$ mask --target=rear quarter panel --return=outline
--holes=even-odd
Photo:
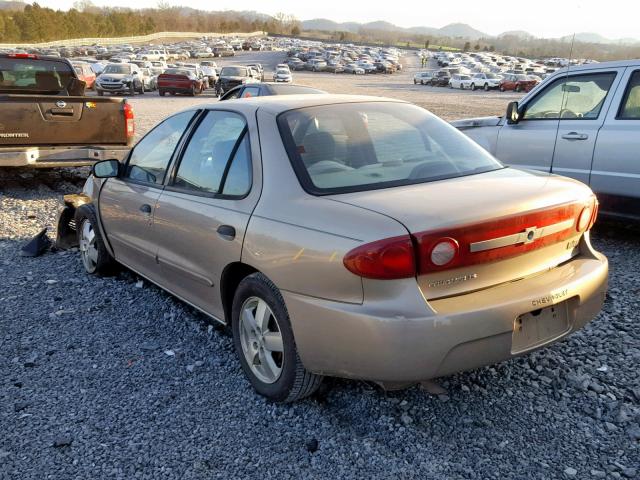
[[[363,303],[362,279],[347,270],[343,263],[343,258],[348,251],[364,243],[384,238],[408,234],[407,230],[398,222],[386,216],[357,207],[310,195],[303,190],[294,172],[282,143],[274,116],[263,111],[258,111],[263,171],[263,188],[262,195],[247,228],[242,256],[242,261],[263,272],[282,290],[315,297],[350,303]]]

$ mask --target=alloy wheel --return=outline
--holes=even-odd
[[[284,361],[284,349],[282,335],[276,318],[272,311],[265,301],[257,297],[250,297],[243,303],[240,313],[240,341],[245,359],[253,374],[261,381],[268,384],[273,384],[279,379],[282,372]]]
[[[96,271],[98,259],[98,251],[96,235],[93,227],[91,223],[87,218],[82,222],[79,246],[81,254],[82,261],[87,272],[92,273]]]

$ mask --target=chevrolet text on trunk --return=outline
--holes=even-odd
[[[548,174],[508,168],[454,128],[418,106],[383,98],[324,95],[294,95],[235,100],[186,110],[165,120],[142,138],[123,162],[106,161],[96,164],[82,194],[69,197],[61,218],[74,218],[82,260],[88,273],[106,274],[120,263],[223,323],[231,325],[236,351],[246,376],[259,393],[275,401],[293,401],[314,393],[325,375],[372,380],[388,388],[400,388],[437,377],[505,360],[557,341],[582,327],[600,312],[607,286],[608,262],[590,243],[589,232],[597,216],[598,203],[590,189],[578,181]]]

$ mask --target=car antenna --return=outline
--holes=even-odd
[[[569,93],[568,89],[563,87],[563,93],[558,116],[556,134],[552,156],[551,158],[550,173],[553,173],[553,167],[555,155],[558,139],[563,111],[566,105],[567,97]],[[567,82],[568,82],[572,59],[576,35],[574,31],[572,38],[570,48],[569,57],[568,59],[564,85],[566,86]]]

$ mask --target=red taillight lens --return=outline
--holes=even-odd
[[[135,135],[135,125],[133,109],[129,103],[124,103],[124,114],[125,122],[126,136],[130,138]]]
[[[20,53],[16,53],[14,54],[9,54],[6,56],[10,58],[27,59],[38,59],[38,56],[34,54]]]
[[[415,254],[411,238],[407,236],[395,237],[366,244],[356,248],[347,253],[343,261],[346,268],[353,273],[362,277],[376,279],[396,279],[412,277],[416,275]]]

